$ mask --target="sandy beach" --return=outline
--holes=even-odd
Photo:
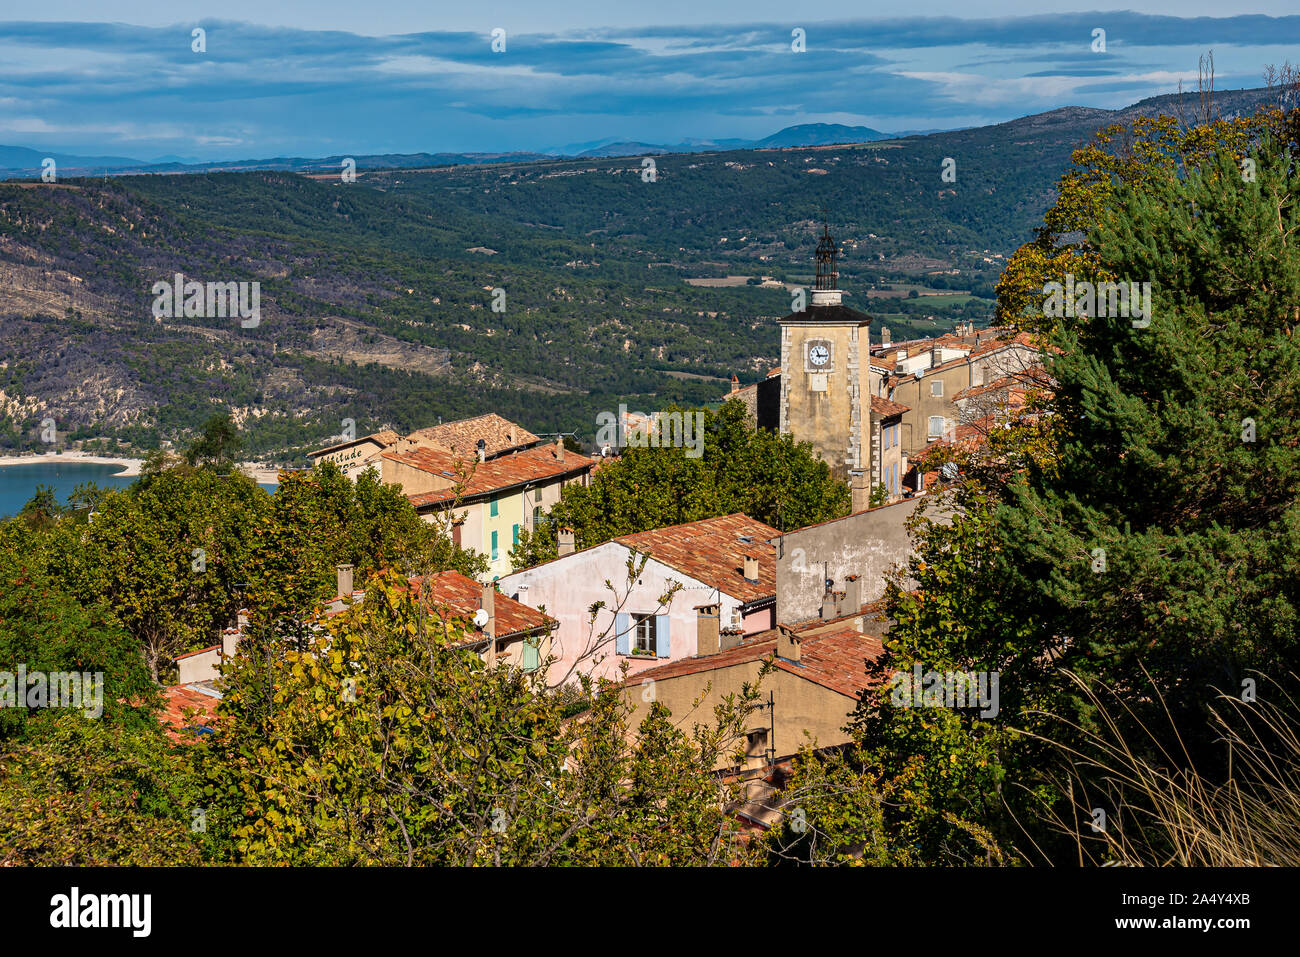
[[[101,456],[82,452],[61,452],[54,454],[41,454],[6,456],[0,456],[0,467],[20,465],[53,464],[87,464],[124,466],[116,474],[123,477],[131,477],[138,476],[144,463],[144,459]],[[244,462],[237,465],[240,471],[262,484],[274,484],[278,482],[278,469],[265,467],[255,463]]]
[[[62,452],[54,454],[37,454],[0,457],[0,467],[20,465],[53,464],[81,464],[118,465],[126,467],[116,474],[127,477],[139,476],[144,459],[108,457],[78,452]]]

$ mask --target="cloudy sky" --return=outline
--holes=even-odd
[[[1125,12],[1078,12],[1054,0],[983,3],[932,0],[923,5],[836,0],[805,4],[767,0],[647,0],[637,3],[590,0],[446,3],[408,0],[229,0],[201,3],[184,0],[44,0],[19,8],[40,20],[0,22],[0,144],[66,152],[151,159],[171,155],[206,160],[392,152],[545,149],[612,137],[668,144],[687,138],[761,137],[798,122],[839,122],[890,131],[979,125],[1072,104],[1116,108],[1196,81],[1197,57],[1213,49],[1219,88],[1257,87],[1265,64],[1300,63],[1300,16],[1290,15],[1296,3],[1242,0],[1249,13],[1206,0],[1131,4]],[[206,52],[193,52],[191,30],[206,30]],[[493,29],[505,30],[505,52],[491,50]],[[1106,52],[1093,51],[1095,29],[1105,30]],[[806,52],[791,50],[796,28],[806,37]]]

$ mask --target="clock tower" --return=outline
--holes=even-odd
[[[816,249],[816,278],[811,303],[781,319],[781,386],[779,430],[799,441],[808,441],[817,455],[827,462],[835,476],[850,483],[855,511],[868,507],[871,474],[870,415],[871,404],[869,335],[870,317],[843,305],[837,270],[838,249],[826,226]]]

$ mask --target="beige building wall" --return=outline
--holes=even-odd
[[[319,456],[313,457],[313,465],[323,462],[334,462],[346,477],[353,479],[372,464],[376,464],[374,460],[386,447],[373,440],[365,439],[345,448]]]
[[[693,724],[709,722],[714,706],[730,694],[740,697],[745,683],[758,684],[761,701],[766,702],[770,691],[775,707],[752,710],[748,718],[747,731],[758,731],[774,726],[774,740],[769,739],[764,747],[773,747],[778,760],[793,755],[805,744],[830,747],[848,742],[851,737],[843,730],[858,700],[782,670],[775,670],[759,680],[760,660],[653,681],[653,700],[661,703],[671,712],[675,724],[689,731]],[[647,687],[635,682],[623,689],[625,700],[635,709],[629,724],[633,732],[645,718],[652,703],[647,700]],[[719,769],[735,765],[729,757],[725,757],[714,766]],[[703,695],[704,699],[699,708],[694,705]]]
[[[929,431],[930,416],[943,416],[947,428],[956,427],[957,411],[951,397],[970,386],[970,364],[963,362],[941,371],[929,372],[920,380],[908,375],[895,386],[889,398],[898,403],[909,407],[909,411],[903,414],[902,451],[912,456],[932,441]],[[942,395],[933,395],[933,385],[936,381],[942,383]]]

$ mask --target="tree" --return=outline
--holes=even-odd
[[[172,749],[157,725],[133,729],[105,721],[90,721],[74,713],[45,717],[25,739],[0,746],[0,866],[191,866],[201,863],[205,837],[195,825],[200,804],[196,781],[183,756]]]
[[[589,547],[625,534],[740,512],[785,531],[848,514],[850,498],[848,487],[832,477],[829,467],[815,456],[808,443],[795,443],[791,437],[749,427],[743,403],[729,401],[716,412],[703,409],[703,443],[697,456],[688,448],[629,447],[622,450],[621,457],[598,468],[589,486],[571,485],[564,489],[561,499],[551,511],[545,532],[547,552],[559,526],[573,529],[578,547]]]
[[[628,707],[617,693],[593,688],[588,711],[570,719],[567,697],[546,691],[543,668],[530,674],[507,666],[489,668],[465,643],[464,623],[444,621],[415,598],[403,577],[391,573],[374,578],[363,603],[320,624],[306,650],[283,643],[272,656],[271,709],[261,708],[268,689],[262,665],[240,652],[226,676],[222,731],[203,750],[212,801],[208,825],[231,830],[243,862],[310,864],[672,864],[724,862],[734,852],[732,826],[723,810],[728,791],[712,775],[713,764],[743,721],[743,708],[721,709],[713,726],[690,736],[674,728],[662,708],[651,713],[633,735],[627,725]]]
[[[1000,709],[991,719],[965,710],[896,707],[880,692],[865,695],[854,724],[885,787],[918,762],[928,813],[910,823],[927,854],[943,853],[956,835],[948,815],[979,823],[1004,847],[1015,846],[1024,857],[1073,855],[1075,845],[1040,829],[1023,837],[1025,822],[1078,812],[1055,786],[1044,715],[1077,736],[1063,744],[1080,749],[1097,729],[1096,707],[1075,684],[1115,688],[1126,704],[1113,731],[1144,743],[1144,755],[1183,755],[1212,780],[1226,772],[1207,710],[1216,688],[1239,694],[1250,668],[1272,675],[1294,663],[1300,614],[1296,528],[1300,436],[1293,411],[1300,402],[1300,346],[1293,337],[1300,297],[1300,260],[1290,239],[1298,224],[1293,139],[1281,143],[1272,132],[1299,117],[1266,110],[1256,117],[1182,130],[1168,118],[1136,122],[1132,146],[1113,157],[1099,146],[1081,150],[1039,237],[1018,254],[999,289],[1001,313],[1040,339],[1053,387],[1036,422],[1007,430],[999,462],[973,471],[948,494],[959,512],[950,526],[923,524],[911,570],[917,589],[891,588],[888,610],[895,620],[879,669],[976,670],[1000,675]],[[1047,281],[1066,282],[1080,290],[1106,282],[1151,283],[1151,320],[1117,313],[1102,296],[1069,311],[1044,308]],[[1178,738],[1153,742],[1140,728],[1176,727]],[[950,754],[953,774],[933,759]]]
[[[214,471],[220,474],[228,474],[234,467],[236,455],[243,444],[232,416],[228,413],[213,415],[205,422],[199,436],[186,449],[184,457],[189,465]]]

